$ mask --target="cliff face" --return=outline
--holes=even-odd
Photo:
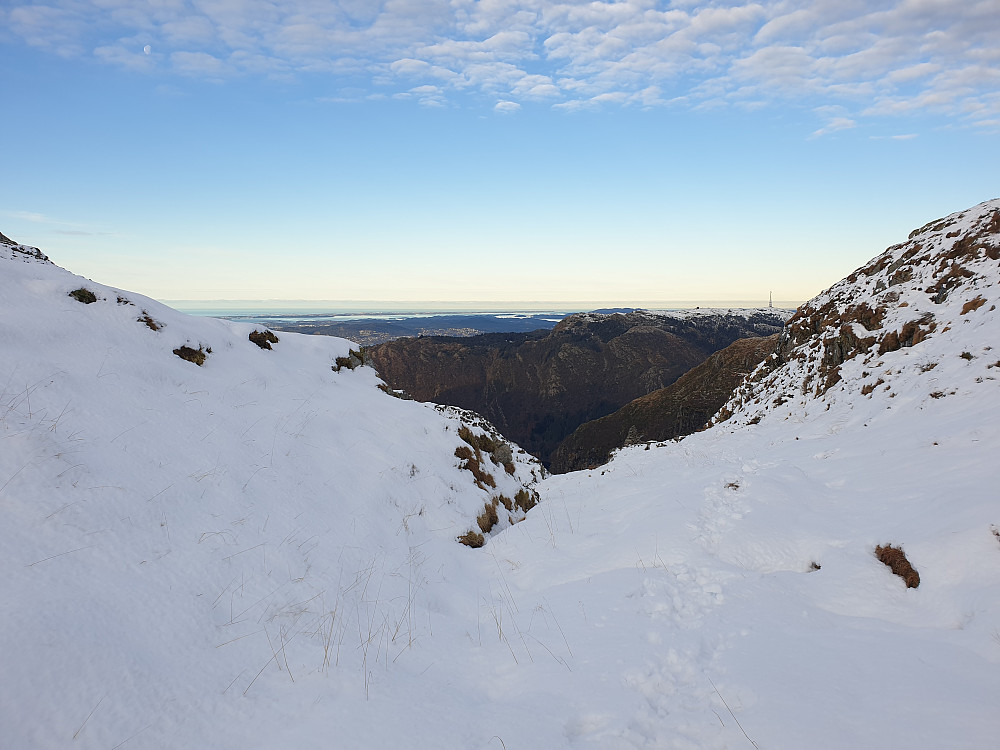
[[[547,463],[558,444],[582,423],[605,416],[638,397],[667,386],[716,351],[741,338],[774,334],[782,328],[783,311],[701,311],[675,314],[645,312],[571,315],[550,331],[525,334],[492,334],[467,338],[429,337],[396,340],[367,349],[370,361],[390,387],[406,391],[416,399],[463,407],[484,415],[504,434]]]
[[[607,462],[615,449],[639,442],[668,440],[686,435],[701,429],[729,399],[746,376],[777,349],[779,334],[770,336],[742,339],[713,354],[668,386],[633,400],[612,414],[581,425],[556,448],[551,457],[551,471],[561,473],[593,467]]]

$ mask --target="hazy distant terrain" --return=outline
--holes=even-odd
[[[570,312],[525,312],[513,313],[402,314],[393,316],[374,314],[363,316],[354,315],[344,316],[320,314],[310,315],[257,315],[224,316],[229,320],[265,325],[274,330],[345,338],[365,346],[371,346],[404,337],[436,336],[468,337],[486,333],[519,333],[551,329]]]

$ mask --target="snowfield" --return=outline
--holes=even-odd
[[[601,469],[550,477],[514,447],[511,474],[484,452],[480,458],[498,487],[479,486],[456,453],[461,425],[490,432],[470,415],[390,397],[370,367],[334,369],[352,346],[344,340],[283,333],[269,352],[248,341],[251,325],[188,317],[141,296],[81,279],[18,246],[0,245],[0,632],[4,667],[0,690],[0,746],[14,748],[773,748],[987,748],[1000,737],[1000,344],[1000,261],[1000,200],[935,223],[803,307],[788,326],[780,358],[761,367],[727,407],[730,418],[680,441],[627,448]],[[527,513],[498,506],[499,522],[478,550],[458,543],[493,496],[520,491],[538,491],[541,502]],[[921,579],[912,589],[875,557],[876,545],[900,545]],[[201,367],[172,354],[182,345],[207,353]],[[81,287],[98,299],[86,305],[68,294]]]

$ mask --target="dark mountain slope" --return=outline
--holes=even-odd
[[[729,399],[746,376],[777,349],[778,333],[770,336],[742,339],[713,354],[668,386],[636,399],[610,415],[583,424],[560,444],[551,456],[551,471],[559,473],[588,468],[605,463],[615,449],[638,442],[667,440],[689,434],[703,427]]]
[[[668,313],[633,312],[606,315],[591,313],[569,316],[550,331],[525,334],[492,334],[467,338],[433,337],[402,339],[367,348],[367,355],[389,386],[405,391],[416,399],[463,407],[481,413],[503,433],[546,462],[557,445],[581,424],[606,415],[638,397],[667,386],[711,354],[742,338],[769,335],[780,331],[785,311],[699,311]]]

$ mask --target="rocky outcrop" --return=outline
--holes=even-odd
[[[997,274],[1000,267],[1000,198],[930,223],[910,233],[907,241],[890,247],[864,266],[799,308],[784,327],[777,350],[735,392],[733,397],[714,419],[738,424],[757,423],[770,412],[787,411],[789,403],[804,407],[811,400],[835,400],[840,393],[870,397],[875,390],[890,392],[892,377],[915,365],[924,373],[936,367],[936,362],[896,356],[918,348],[925,340],[945,336],[955,327],[964,326],[996,309]],[[972,352],[962,351],[962,359],[976,358]],[[983,351],[991,351],[992,342]]]
[[[632,444],[678,438],[701,429],[729,399],[746,376],[775,351],[778,343],[778,333],[771,336],[738,340],[722,350],[713,354],[668,386],[636,399],[610,415],[583,424],[559,445],[551,457],[551,472],[559,473],[595,467],[607,462],[614,450]]]
[[[624,314],[581,314],[567,317],[552,330],[523,334],[494,334],[465,338],[433,337],[401,339],[365,349],[367,356],[388,385],[423,401],[459,406],[482,414],[507,437],[548,463],[553,450],[580,425],[611,413],[636,398],[665,387],[713,353],[741,338],[772,335],[781,329],[785,311],[722,311],[671,314],[640,311]]]

